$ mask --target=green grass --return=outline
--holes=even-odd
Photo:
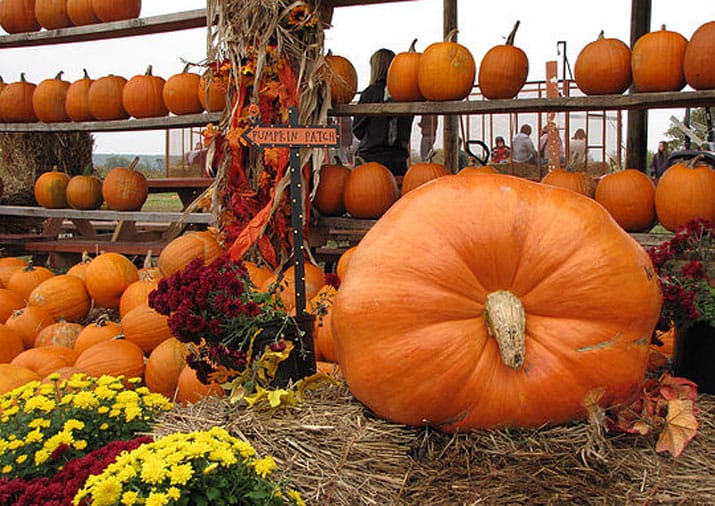
[[[143,206],[142,211],[173,212],[181,212],[183,209],[181,201],[178,195],[174,192],[168,193],[155,193],[149,194],[147,200]]]

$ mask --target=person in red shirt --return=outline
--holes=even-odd
[[[491,158],[493,163],[497,163],[504,162],[508,161],[510,154],[510,148],[506,145],[503,137],[497,136],[495,139],[495,147],[492,148],[492,154]]]

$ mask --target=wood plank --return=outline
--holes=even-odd
[[[336,105],[329,111],[329,115],[336,116],[370,115],[374,116],[391,115],[450,114],[477,114],[518,112],[523,113],[531,112],[613,110],[635,110],[659,108],[703,107],[715,105],[715,90],[696,91],[639,93],[620,95],[598,95],[592,96],[489,100],[472,100],[433,102],[397,102],[373,104],[346,104]]]
[[[0,123],[0,131],[9,132],[63,132],[86,131],[91,132],[114,131],[159,130],[197,126],[203,126],[209,123],[216,123],[220,121],[223,113],[217,112],[207,113],[203,113],[138,119],[134,118],[106,121],[69,122],[57,123],[45,123],[41,122],[27,123]]]
[[[203,27],[207,27],[207,22],[205,8],[188,11],[135,19],[64,28],[52,30],[14,34],[0,37],[0,48],[12,48],[76,42],[81,42],[160,33]]]
[[[167,223],[183,222],[189,224],[211,224],[211,215],[206,213],[190,213],[186,214],[178,212],[134,211],[92,210],[58,209],[48,209],[39,207],[0,205],[0,215],[31,217],[40,217],[70,219],[78,219],[112,221],[156,222]]]
[[[59,240],[26,242],[24,246],[25,250],[29,252],[41,252],[50,253],[54,252],[77,253],[81,253],[86,251],[91,254],[99,252],[116,252],[128,255],[146,255],[151,250],[153,254],[159,254],[168,243],[169,241],[164,240],[152,241],[124,241],[114,242],[98,240],[63,239]]]

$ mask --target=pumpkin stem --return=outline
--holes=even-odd
[[[457,28],[453,28],[446,36],[444,41],[447,42],[455,42],[457,36],[458,30]]]
[[[524,306],[518,297],[508,291],[500,290],[487,295],[485,306],[485,316],[488,333],[496,339],[504,364],[514,369],[519,369],[523,364],[525,357],[525,327],[526,319]]]
[[[64,73],[64,72],[65,71],[61,70],[56,74],[55,79],[56,80],[61,80]]]
[[[605,34],[604,30],[601,30],[597,38],[597,40],[603,40],[605,38]]]
[[[505,45],[514,46],[514,39],[518,28],[520,24],[520,20],[517,20],[512,30],[507,38]]]
[[[409,47],[408,52],[412,53],[417,52],[416,49],[417,38],[415,38]]]
[[[128,168],[132,170],[134,170],[138,163],[140,159],[140,157],[139,156],[135,156],[135,157]]]
[[[702,153],[697,155],[689,160],[688,161],[685,166],[688,168],[696,168],[701,159],[705,156]]]
[[[146,76],[152,76],[153,68],[153,66],[152,65],[148,65],[148,66],[145,73]]]
[[[87,68],[83,68],[83,79],[90,79],[90,77],[86,69]]]

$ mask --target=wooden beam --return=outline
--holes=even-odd
[[[444,163],[446,167],[454,173],[458,172],[459,168],[459,153],[460,147],[459,120],[459,116],[453,115],[443,115],[443,137]],[[445,38],[453,29],[458,28],[457,0],[444,0],[443,9],[443,34]]]
[[[212,113],[205,113],[137,119],[135,118],[107,121],[70,122],[64,123],[45,123],[41,122],[29,123],[0,123],[0,131],[9,132],[60,132],[83,131],[93,132],[112,131],[158,130],[196,126],[203,126],[209,123],[216,123],[221,120],[223,113],[216,112]]]
[[[646,163],[647,153],[648,110],[643,109],[629,111],[627,119],[626,152],[626,167],[639,169],[643,171],[647,171]],[[650,31],[651,13],[651,0],[631,0],[631,33],[630,48],[634,47],[635,43],[641,36]],[[637,93],[636,87],[632,84],[629,93],[633,94]]]

